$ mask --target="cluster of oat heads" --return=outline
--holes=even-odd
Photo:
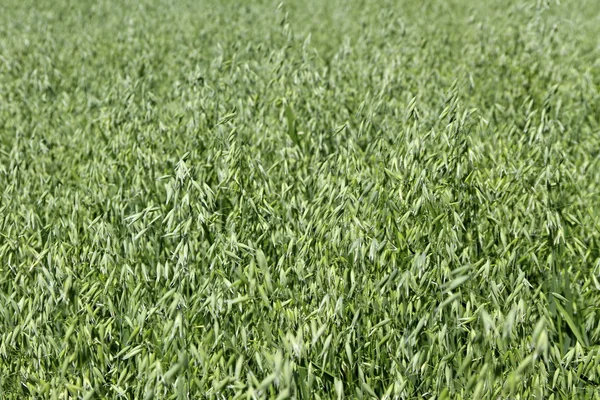
[[[302,1],[80,1],[26,2],[7,0],[0,7],[0,398],[249,399],[276,398],[357,399],[592,398],[600,391],[600,48],[600,5],[595,1],[446,1],[314,0]]]

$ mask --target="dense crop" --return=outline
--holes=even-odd
[[[49,398],[408,398],[467,399],[595,397],[600,391],[600,6],[596,0],[553,2],[517,0],[389,1],[375,0],[241,1],[38,1],[4,0],[0,6],[0,399]]]

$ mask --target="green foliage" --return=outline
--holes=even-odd
[[[0,398],[115,398],[142,399],[229,398],[402,399],[597,398],[600,390],[600,12],[598,1],[346,0],[264,1],[28,1],[6,0],[0,7]]]

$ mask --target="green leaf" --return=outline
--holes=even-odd
[[[581,346],[588,346],[581,333],[578,326],[575,323],[573,318],[562,306],[559,302],[555,302],[556,307],[559,312],[561,316],[567,323],[567,324],[577,339]]]
[[[288,130],[287,131],[288,135],[296,146],[301,147],[300,139],[298,133],[297,134],[296,118],[294,114],[292,109],[289,104],[286,104],[285,109],[285,114],[287,121]]]

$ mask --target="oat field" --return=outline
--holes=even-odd
[[[4,0],[0,2],[0,399],[600,399],[600,3],[596,0],[240,0],[54,0]]]

